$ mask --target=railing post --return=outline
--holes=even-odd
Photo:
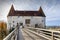
[[[15,40],[17,40],[17,36],[16,34]]]
[[[17,40],[17,32],[18,34],[17,30],[18,32],[18,28],[15,33],[15,40]]]
[[[40,31],[38,28],[38,31],[37,29],[39,35]]]
[[[52,32],[52,38],[51,36],[52,40],[54,40],[53,34],[53,30]]]

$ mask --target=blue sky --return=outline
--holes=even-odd
[[[2,20],[7,21],[7,17],[6,17],[12,4],[14,5],[15,10],[39,10],[40,5],[41,6],[46,16],[46,25],[52,25],[50,26],[54,25],[58,25],[56,26],[60,25],[60,0],[0,0],[0,20]]]

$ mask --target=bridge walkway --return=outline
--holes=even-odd
[[[25,29],[21,29],[18,31],[20,31],[18,36],[18,40],[46,40],[46,39],[38,36],[30,32]]]

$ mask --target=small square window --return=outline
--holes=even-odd
[[[30,19],[26,19],[25,22],[26,24],[30,24]]]
[[[18,18],[20,17],[19,15]]]
[[[42,22],[44,21],[43,19]]]
[[[13,22],[14,24],[14,21]]]

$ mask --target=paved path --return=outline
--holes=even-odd
[[[17,40],[46,40],[41,37],[39,37],[34,34],[30,32],[25,29],[20,29],[19,27],[18,32]]]
[[[18,30],[17,40],[24,40],[20,27]]]
[[[25,40],[32,40],[30,36],[29,35],[28,36],[26,32],[22,31],[22,33],[24,37]]]

